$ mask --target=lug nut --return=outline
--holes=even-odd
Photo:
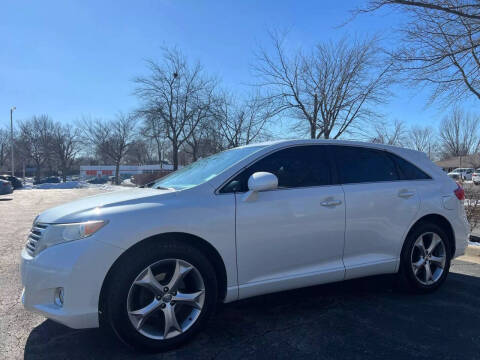
[[[161,296],[156,296],[157,301],[158,300],[161,300]]]
[[[165,305],[167,304],[163,303],[159,306],[163,309],[167,306]]]
[[[178,295],[177,294],[177,291],[173,291],[172,294],[174,296]]]
[[[164,289],[164,292],[168,292],[169,290],[169,288],[168,287],[164,287],[163,291]]]
[[[172,306],[175,305],[175,301],[172,300],[170,303]]]

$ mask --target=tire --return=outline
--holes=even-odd
[[[449,271],[451,260],[451,253],[450,244],[446,232],[439,226],[433,223],[420,223],[413,228],[408,235],[402,250],[399,275],[401,284],[403,288],[411,292],[424,294],[425,293],[430,293],[438,289],[445,281]],[[436,243],[432,251],[428,254],[430,248],[433,243]],[[424,250],[422,253],[422,247],[421,243],[423,243]],[[431,278],[427,269],[430,269]]]
[[[104,320],[123,342],[139,351],[150,352],[160,352],[174,348],[191,339],[198,331],[202,329],[210,316],[214,313],[218,296],[217,281],[214,268],[203,253],[194,247],[177,240],[156,241],[137,246],[129,251],[116,263],[105,290],[103,305]],[[173,277],[180,280],[174,285]],[[144,311],[155,307],[153,312]],[[168,323],[173,326],[167,326],[167,316],[170,319]],[[173,285],[168,291],[166,285]],[[182,274],[176,278],[174,274]]]

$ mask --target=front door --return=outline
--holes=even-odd
[[[333,185],[332,165],[326,145],[308,145],[292,147],[276,151],[253,164],[233,180],[241,183],[241,192],[236,192],[236,233],[239,291],[240,298],[276,291],[334,281],[344,280],[344,269],[342,258],[344,243],[345,217],[345,202],[343,190],[340,185]],[[275,190],[260,192],[254,200],[246,201],[244,193],[249,176],[257,171],[266,171],[275,174],[279,180],[279,187]]]

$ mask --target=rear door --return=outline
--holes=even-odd
[[[420,202],[416,187],[413,182],[403,179],[394,158],[388,152],[369,148],[345,146],[333,146],[332,149],[340,178],[345,193],[346,215],[345,246],[343,258],[346,269],[346,279],[396,271],[398,255],[398,250],[403,242],[407,230],[411,224],[419,208]]]

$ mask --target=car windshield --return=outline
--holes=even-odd
[[[197,161],[181,169],[176,171],[170,175],[161,179],[154,184],[152,188],[172,188],[176,190],[180,190],[190,188],[201,184],[215,177],[222,172],[236,163],[264,147],[265,146],[248,146],[224,151],[210,156],[206,158]]]

